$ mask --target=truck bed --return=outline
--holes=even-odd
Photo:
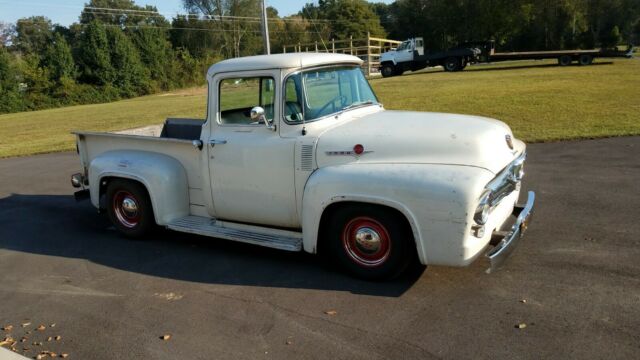
[[[170,156],[178,160],[185,169],[188,181],[191,212],[192,215],[207,215],[202,199],[204,200],[202,172],[200,161],[201,151],[192,145],[192,141],[200,138],[201,126],[205,120],[191,119],[167,119],[164,124],[160,124],[114,132],[73,132],[77,135],[78,152],[80,156],[82,166],[88,169],[92,160],[103,153],[116,150],[133,150],[153,152]]]

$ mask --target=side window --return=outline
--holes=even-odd
[[[265,110],[265,114],[268,120],[273,120],[274,113],[275,85],[274,79],[270,77],[253,77],[249,78],[231,78],[223,79],[219,85],[219,102],[220,120],[221,124],[228,124],[249,125],[254,123],[250,116],[251,109],[256,106],[262,106]]]
[[[302,121],[303,119],[303,105],[301,97],[302,91],[301,92],[300,75],[296,75],[288,78],[285,85],[285,101],[284,114],[287,121],[293,122]]]

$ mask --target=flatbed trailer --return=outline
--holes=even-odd
[[[579,50],[530,51],[524,52],[495,52],[495,41],[489,41],[464,43],[455,48],[442,51],[430,52],[424,49],[424,43],[422,38],[413,38],[404,42],[396,49],[381,55],[381,61],[380,70],[383,77],[400,75],[406,71],[414,71],[429,67],[442,66],[446,72],[462,71],[469,64],[522,60],[557,59],[560,66],[567,66],[575,62],[583,66],[592,65],[594,58],[633,58],[633,48],[629,49],[627,52],[607,49]]]
[[[576,62],[583,66],[587,65],[591,65],[595,58],[631,58],[633,55],[633,48],[626,52],[615,50],[602,49],[580,50],[563,50],[541,51],[511,52],[495,52],[495,43],[492,41],[488,41],[477,45],[481,52],[476,62],[481,63],[522,60],[532,60],[557,59],[560,66],[567,66],[574,62]],[[472,44],[467,43],[466,46],[471,46]]]

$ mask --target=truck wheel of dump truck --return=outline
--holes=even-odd
[[[394,278],[401,274],[416,259],[415,252],[415,246],[409,226],[403,216],[396,212],[379,206],[365,204],[342,206],[333,212],[329,221],[325,239],[329,258],[353,276],[368,280],[385,280]]]
[[[390,64],[386,64],[382,66],[381,73],[384,78],[389,77],[396,75],[396,70],[394,65]]]
[[[444,70],[448,72],[452,72],[459,71],[461,67],[461,61],[459,58],[455,57],[448,57],[443,64]]]
[[[560,66],[567,66],[571,64],[572,62],[572,57],[568,55],[564,55],[558,58],[558,62]]]
[[[590,55],[584,54],[580,56],[579,60],[579,64],[583,66],[591,65],[593,62],[593,57]]]
[[[121,179],[117,179],[110,182],[107,187],[106,197],[107,201],[107,213],[110,220],[118,231],[127,237],[132,238],[141,238],[150,233],[156,225],[151,202],[148,195],[146,188],[137,182]]]

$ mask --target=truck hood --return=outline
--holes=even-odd
[[[509,164],[525,147],[524,143],[514,139],[510,128],[501,121],[475,116],[438,113],[398,111],[389,111],[385,110],[362,116],[328,129],[319,136],[316,155],[318,167],[322,167],[352,163],[406,163],[443,164],[479,167],[497,173]],[[358,156],[354,151],[354,145],[362,145],[364,152]],[[511,137],[515,149],[509,147],[507,137]]]

